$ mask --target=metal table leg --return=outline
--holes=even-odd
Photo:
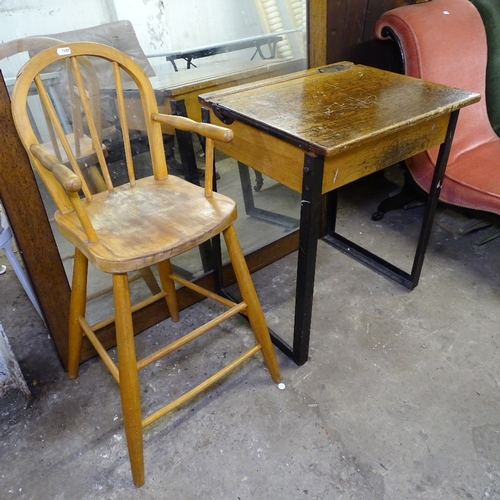
[[[282,226],[288,229],[294,229],[298,227],[299,221],[295,218],[269,211],[255,206],[252,186],[248,166],[238,161],[238,166],[242,189],[243,198],[246,214],[257,219],[274,224]]]
[[[294,323],[293,346],[291,346],[272,330],[270,332],[273,343],[300,366],[308,360],[310,333],[314,287],[316,259],[321,211],[321,195],[323,175],[324,158],[306,154],[304,161],[300,223],[295,306]]]
[[[293,359],[299,366],[304,364],[308,358],[315,274],[317,249],[321,211],[321,198],[323,176],[324,158],[306,154],[304,162],[299,239],[295,310],[293,348]]]
[[[321,211],[321,198],[324,158],[306,154],[304,162],[299,238],[296,292],[294,319],[294,333],[292,346],[271,329],[269,329],[273,343],[299,366],[304,364],[308,358],[311,321],[317,249]],[[220,237],[216,236],[212,241],[215,286],[217,293],[235,300],[224,288],[222,276],[222,266],[220,242]]]
[[[270,329],[271,338],[275,345],[300,366],[308,360],[317,249],[321,211],[321,199],[324,159],[306,154],[304,163],[300,223],[293,341],[292,346]],[[451,113],[445,142],[441,145],[417,246],[411,274],[407,273],[381,258],[341,236],[335,230],[338,192],[334,190],[328,194],[327,235],[324,240],[373,269],[402,284],[412,290],[418,283],[437,205],[456,124],[458,117],[458,111]],[[224,293],[221,273],[222,263],[215,262],[215,271],[216,287],[220,293]],[[214,246],[214,257],[220,258],[220,241],[218,252],[216,242]]]
[[[401,284],[412,291],[418,284],[427,246],[429,239],[445,172],[459,111],[458,110],[451,113],[445,140],[440,147],[424,215],[411,272],[411,274],[397,267],[337,233],[335,229],[337,202],[337,195],[336,191],[329,194],[328,201],[327,234],[324,238],[326,242],[381,274]]]
[[[184,179],[196,185],[200,185],[200,181],[192,139],[192,133],[175,129],[177,130],[175,132],[179,148],[179,153],[181,158],[181,162],[184,170]],[[174,101],[171,102],[172,115],[187,116],[187,113],[184,100]]]

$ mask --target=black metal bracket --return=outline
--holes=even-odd
[[[283,38],[279,37],[278,38],[270,42],[266,43],[257,43],[256,46],[256,50],[252,57],[251,58],[252,61],[258,53],[262,60],[267,60],[275,58],[277,43]],[[269,49],[270,54],[269,56],[265,56],[262,51],[262,47],[263,45],[267,45]]]
[[[187,69],[190,69],[191,66],[196,67],[192,60],[195,59],[251,48],[255,48],[256,50],[251,59],[252,61],[258,53],[263,60],[271,59],[275,57],[277,43],[283,39],[282,36],[274,34],[265,34],[252,38],[217,44],[197,49],[182,51],[171,53],[165,55],[166,60],[172,64],[175,72],[179,71],[174,60],[182,59],[187,62]],[[270,52],[270,56],[265,56],[261,50],[264,45],[268,46]]]
[[[231,116],[229,116],[225,110],[216,104],[212,104],[212,110],[215,116],[223,123],[227,125],[233,124],[234,120]]]

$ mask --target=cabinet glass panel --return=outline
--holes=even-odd
[[[0,46],[0,68],[11,92],[20,66],[37,52],[53,45],[76,41],[92,41],[111,45],[133,57],[143,68],[151,80],[161,112],[179,114],[201,121],[201,109],[197,99],[199,94],[305,69],[307,65],[306,0],[190,0],[162,2],[131,2],[124,0],[78,0],[71,2],[56,0],[21,2],[7,0],[2,3],[0,26],[3,42]],[[216,157],[217,189],[237,201],[239,214],[236,229],[247,254],[290,233],[298,227],[300,196],[257,172],[219,153]],[[117,122],[113,84],[109,68],[98,66],[94,72],[102,147],[115,180],[119,183],[123,165],[122,130]],[[170,173],[202,184],[204,180],[204,163],[203,144],[199,137],[164,129],[164,147]],[[44,80],[62,125],[70,135],[78,125],[83,138],[86,134],[86,119],[77,118],[70,102],[64,99],[60,91],[69,82],[64,67],[58,66],[46,72]],[[150,175],[149,150],[132,82],[125,83],[130,134],[133,139],[133,159],[139,175]],[[96,321],[102,318],[103,302],[111,300],[109,278],[93,270],[89,279],[90,313]],[[178,271],[191,279],[198,277],[209,271],[209,260],[201,249],[172,260]],[[34,88],[28,106],[41,143],[49,144],[58,153]],[[144,298],[159,285],[155,270],[130,276],[132,292],[136,300]],[[73,249],[54,227],[54,235],[70,281],[72,272]],[[102,189],[100,169],[90,153],[83,160],[86,175],[96,191]],[[49,220],[53,221],[54,206],[39,182]]]

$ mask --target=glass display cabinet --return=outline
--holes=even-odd
[[[17,138],[10,115],[8,96],[15,82],[15,75],[25,60],[49,46],[75,41],[94,41],[114,46],[133,57],[150,77],[161,113],[184,115],[201,122],[201,108],[197,97],[202,93],[284,74],[325,63],[326,1],[286,0],[214,0],[209,3],[193,0],[170,3],[168,12],[147,4],[139,6],[121,0],[96,0],[68,3],[52,0],[37,9],[25,10],[10,0],[12,16],[0,19],[4,43],[0,45],[0,65],[5,83],[1,89],[1,118],[4,140],[0,146],[0,195],[62,363],[66,363],[66,324],[74,251],[55,229],[53,219],[54,207],[41,181],[37,179]],[[239,212],[236,228],[252,272],[296,249],[300,196],[282,185],[219,153],[216,158],[217,189],[237,200]],[[45,84],[66,134],[92,187],[97,192],[103,187],[95,150],[86,150],[87,125],[73,103],[60,98],[60,89],[71,84],[71,77],[61,64],[45,74]],[[94,65],[90,59],[85,77],[93,82],[93,111],[102,139],[102,150],[114,176],[119,177],[123,168],[122,130],[117,125],[113,83],[109,67]],[[195,135],[164,128],[164,144],[170,173],[200,184],[204,181],[203,142]],[[149,148],[137,107],[133,81],[125,84],[129,130],[134,142],[133,159],[138,175],[150,175]],[[192,280],[211,280],[210,248],[203,247],[172,262],[179,272]],[[89,280],[89,314],[95,322],[112,306],[111,283],[105,275],[96,272]],[[38,92],[34,88],[27,104],[41,142],[48,144],[64,164],[65,156],[60,144],[54,141],[50,123],[40,109]],[[129,277],[133,297],[140,301],[159,288],[155,268],[146,272]],[[137,333],[169,316],[165,306],[158,301],[135,318]],[[109,348],[114,344],[113,325],[104,325],[98,335]],[[181,290],[181,307],[186,307],[199,298]],[[232,283],[231,269],[224,268],[224,284]],[[81,360],[93,356],[92,348],[87,344]]]

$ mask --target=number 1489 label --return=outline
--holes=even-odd
[[[57,54],[61,56],[66,55],[72,54],[71,53],[71,49],[68,47],[63,47],[61,48],[57,48]]]

